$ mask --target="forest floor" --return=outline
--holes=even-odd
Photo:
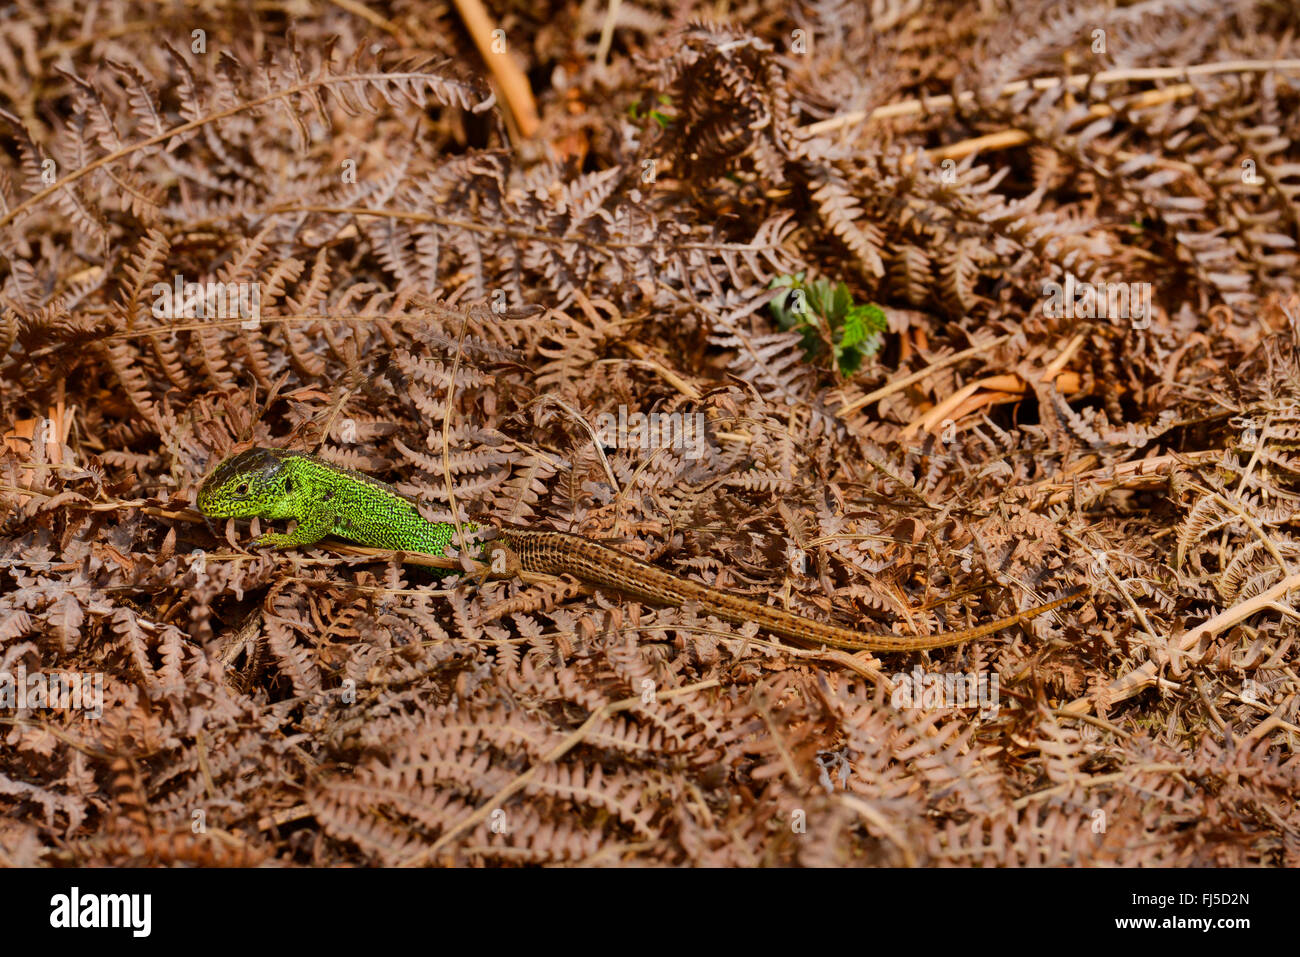
[[[17,0],[0,28],[0,864],[1300,865],[1300,679],[1297,675],[1300,465],[1300,12],[1278,2],[744,2],[717,9],[662,1],[489,3],[486,25],[470,25],[446,2],[195,4],[161,24],[153,3]],[[981,624],[1082,586],[1086,593],[1049,614],[955,648],[879,655],[793,647],[758,629],[553,580],[437,575],[401,556],[327,542],[294,551],[253,550],[247,523],[202,521],[193,491],[223,457],[254,445],[300,449],[391,482],[435,520],[532,524],[600,539],[692,579],[860,631],[912,636]]]

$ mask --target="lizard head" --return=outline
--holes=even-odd
[[[244,518],[256,516],[267,516],[277,499],[285,493],[288,477],[285,473],[283,459],[272,449],[254,448],[224,460],[202,485],[197,495],[196,503],[200,511],[209,518]]]

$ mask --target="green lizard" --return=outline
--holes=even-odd
[[[225,460],[201,486],[196,505],[209,518],[240,518],[297,519],[297,528],[289,534],[265,533],[252,544],[275,547],[305,546],[332,534],[364,545],[443,556],[455,536],[455,525],[426,521],[412,502],[382,481],[299,452],[256,447]],[[557,531],[502,526],[487,549],[505,548],[505,570],[512,575],[521,570],[554,575],[570,574],[583,582],[657,604],[682,605],[693,602],[703,613],[737,623],[754,622],[769,631],[804,645],[834,647],[852,651],[912,651],[942,647],[980,638],[1058,607],[1084,591],[1079,588],[1051,601],[972,628],[922,635],[867,634],[802,616],[684,578],[590,539]]]
[[[297,519],[297,526],[291,534],[265,533],[252,544],[280,548],[311,544],[331,534],[365,545],[442,556],[454,537],[455,525],[426,521],[412,503],[389,485],[363,473],[337,466],[306,453],[255,447],[223,461],[201,487],[197,497],[198,508],[209,518],[240,518]],[[478,526],[466,524],[466,530],[474,531]]]

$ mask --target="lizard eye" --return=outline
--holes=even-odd
[[[285,493],[290,493],[293,488],[293,484],[291,479],[286,478],[284,482],[283,488]]]
[[[242,495],[247,493],[249,487],[247,482],[240,484],[236,489],[236,493]]]

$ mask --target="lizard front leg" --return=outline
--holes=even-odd
[[[318,506],[306,512],[300,517],[294,530],[289,533],[265,533],[250,543],[255,546],[278,548],[284,548],[312,544],[329,534],[334,524],[334,515],[332,511],[322,506]]]

